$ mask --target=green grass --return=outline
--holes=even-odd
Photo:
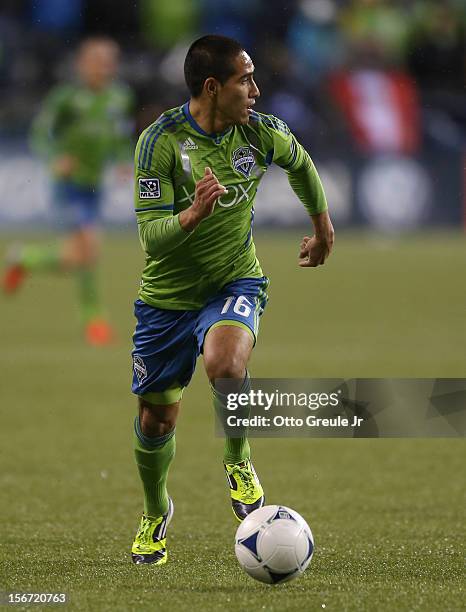
[[[215,438],[209,392],[201,364],[185,396],[177,432],[177,455],[171,471],[170,488],[177,509],[169,534],[170,561],[164,568],[132,567],[128,553],[141,511],[141,491],[132,457],[131,432],[135,403],[129,391],[132,308],[143,260],[135,236],[117,235],[107,239],[103,262],[105,298],[121,339],[116,348],[95,351],[82,344],[76,323],[73,283],[66,279],[34,276],[14,300],[1,300],[0,341],[1,380],[0,483],[2,498],[0,509],[1,548],[0,590],[68,592],[72,610],[324,610],[452,610],[464,609],[462,550],[465,539],[463,476],[465,463],[464,440],[253,439],[254,460],[270,503],[283,503],[297,509],[311,523],[317,548],[310,568],[301,579],[275,588],[259,584],[241,572],[233,552],[235,525],[229,505],[221,462],[222,440]],[[326,266],[315,270],[300,270],[295,263],[300,233],[258,234],[257,246],[265,271],[271,278],[270,299],[250,368],[257,377],[465,377],[465,241],[461,235],[434,234],[390,241],[349,234],[339,236],[334,254]]]

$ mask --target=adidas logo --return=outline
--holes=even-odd
[[[191,150],[198,149],[198,147],[196,143],[189,137],[188,137],[183,144],[185,150]]]

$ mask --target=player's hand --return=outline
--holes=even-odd
[[[193,229],[204,219],[212,214],[215,207],[216,202],[218,198],[227,193],[227,189],[219,183],[218,179],[209,167],[206,167],[204,175],[201,180],[196,183],[195,192],[195,196],[193,204],[186,210],[180,214],[180,222],[183,228],[190,232]]]
[[[52,164],[52,171],[54,175],[60,178],[68,178],[76,168],[78,164],[77,160],[73,155],[64,154],[54,160]]]
[[[195,211],[200,219],[206,218],[211,215],[214,209],[217,198],[227,193],[226,188],[220,184],[217,178],[210,168],[206,166],[204,175],[202,179],[196,183],[195,194],[195,198],[192,207]]]
[[[315,235],[311,237],[304,236],[300,246],[299,259],[299,267],[316,267],[323,264],[332,251],[334,240],[334,230],[327,210],[311,216],[315,231]]]
[[[326,258],[329,254],[329,250],[325,243],[318,241],[315,236],[311,237],[305,236],[301,242],[299,256],[299,266],[304,267],[315,267],[323,264]]]

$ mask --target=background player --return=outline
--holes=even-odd
[[[234,379],[240,392],[248,388],[247,363],[257,337],[259,318],[266,304],[267,280],[256,257],[252,234],[253,206],[258,184],[270,164],[275,162],[287,171],[290,184],[312,217],[316,235],[302,239],[299,257],[299,266],[312,267],[323,264],[333,246],[333,231],[322,186],[311,159],[284,123],[275,117],[254,112],[252,108],[260,94],[254,79],[254,66],[249,56],[237,41],[221,36],[205,36],[192,44],[185,59],[185,78],[192,97],[189,102],[165,113],[142,133],[136,149],[136,209],[140,239],[147,256],[135,312],[138,321],[134,338],[133,362],[134,366],[133,391],[139,396],[139,415],[135,421],[135,455],[145,494],[144,512],[132,549],[134,563],[166,563],[166,530],[173,513],[173,505],[166,488],[168,470],[175,452],[175,426],[183,390],[191,380],[198,354],[203,353],[205,369],[211,384],[214,405],[221,410],[224,401],[218,379]],[[239,521],[264,503],[263,491],[250,460],[250,447],[245,433],[239,437],[226,437],[224,459],[234,514]]]
[[[98,225],[100,214],[99,192],[106,164],[110,161],[128,162],[130,155],[130,115],[133,99],[128,88],[113,81],[118,68],[119,47],[111,38],[97,37],[85,40],[78,49],[76,63],[78,82],[58,85],[49,94],[32,127],[31,142],[33,149],[48,162],[53,179],[56,210],[60,227],[68,233],[62,245],[27,245],[10,249],[7,268],[3,281],[4,290],[10,294],[19,288],[27,274],[44,271],[72,271],[77,278],[79,289],[79,303],[86,340],[91,344],[99,345],[111,342],[113,335],[112,329],[104,317],[96,280],[96,264],[99,256],[100,244]],[[120,165],[120,174],[129,174],[129,166]]]

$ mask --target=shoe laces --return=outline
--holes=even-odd
[[[143,516],[141,525],[139,531],[138,538],[141,544],[146,544],[150,543],[150,534],[151,522],[147,517]]]
[[[255,487],[254,476],[251,470],[249,470],[247,465],[242,467],[236,464],[231,472],[233,476],[237,475],[241,481],[242,485],[247,496],[254,496],[255,491]]]
[[[141,544],[146,545],[151,545],[151,529],[154,525],[154,521],[151,520],[147,517],[143,515],[141,524],[138,535],[138,538]]]

